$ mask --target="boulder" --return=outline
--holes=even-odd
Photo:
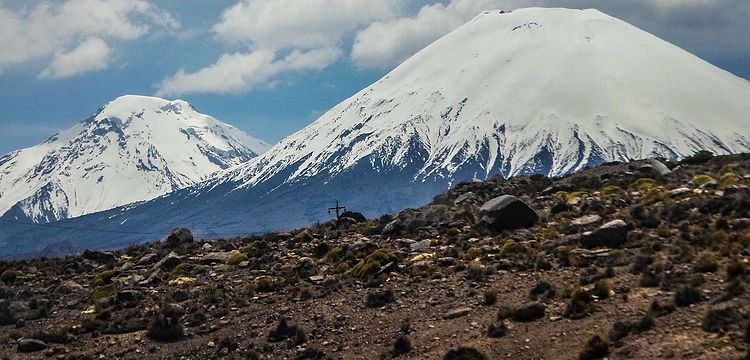
[[[411,244],[410,247],[411,251],[423,251],[428,249],[431,245],[431,241],[430,239],[426,239],[424,240],[418,241]]]
[[[571,221],[570,225],[573,227],[578,228],[582,228],[591,225],[599,223],[602,219],[602,217],[594,214],[595,215],[588,215],[577,218]]]
[[[399,220],[393,220],[385,225],[382,230],[381,233],[383,235],[396,235],[400,233],[403,229],[403,225],[401,221]]]
[[[337,228],[345,228],[350,226],[355,225],[358,223],[355,219],[348,217],[342,217],[337,220]]]
[[[535,224],[539,219],[538,214],[525,203],[516,197],[511,195],[504,195],[492,199],[485,203],[480,209],[481,218],[480,223],[496,231],[512,230],[522,228],[528,228]]]
[[[622,220],[619,219],[608,222],[597,229],[593,231],[583,233],[580,238],[579,241],[582,247],[589,249],[599,247],[619,248],[621,246],[626,242],[629,229],[627,224]]]
[[[166,245],[169,247],[177,247],[183,244],[193,242],[194,240],[193,236],[190,230],[186,228],[174,228],[166,239]]]
[[[154,266],[155,269],[170,270],[182,262],[182,258],[174,252],[171,252],[168,254],[158,262]]]
[[[663,176],[670,174],[671,170],[663,163],[655,159],[649,159],[642,165],[638,169],[639,172],[643,174],[650,174],[654,175]]]
[[[349,218],[354,220],[356,223],[360,223],[365,222],[367,221],[366,217],[362,214],[358,212],[346,211],[340,215],[339,219],[345,218]]]
[[[537,320],[542,318],[545,316],[546,308],[543,304],[536,302],[531,302],[523,305],[518,308],[514,311],[513,318],[514,321],[523,322],[528,322]]]
[[[297,276],[301,278],[306,279],[317,274],[318,270],[317,266],[313,260],[307,257],[301,257],[293,267],[293,271]]]
[[[34,352],[43,350],[47,348],[47,344],[44,341],[36,339],[20,339],[17,343],[17,348],[18,352]]]

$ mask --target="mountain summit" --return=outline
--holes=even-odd
[[[77,219],[67,226],[107,228],[129,233],[106,244],[96,243],[98,238],[84,230],[62,234],[47,232],[43,235],[50,242],[77,239],[79,246],[111,247],[151,239],[142,232],[162,234],[179,225],[188,225],[203,235],[260,232],[297,227],[328,218],[325,209],[340,200],[347,208],[371,216],[423,205],[453,185],[466,180],[536,173],[557,176],[611,161],[659,157],[674,160],[705,149],[718,154],[750,152],[750,82],[730,74],[669,43],[620,20],[594,10],[530,8],[509,12],[487,11],[423,49],[381,79],[329,110],[312,124],[285,139],[257,158],[222,172],[201,183],[134,207],[125,207]],[[6,243],[34,235],[26,230],[8,233]]]
[[[214,172],[245,162],[266,150],[269,146],[231,126],[198,112],[187,102],[180,100],[170,101],[153,97],[126,95],[109,102],[93,116],[33,147],[12,152],[0,157],[0,213],[40,222],[54,221],[109,209],[137,201],[149,200],[175,190],[189,186],[205,179]]]
[[[288,137],[258,160],[233,173],[235,180],[254,185],[282,172],[289,172],[289,180],[318,176],[333,176],[364,162],[375,173],[410,166],[415,181],[441,180],[447,185],[452,179],[485,178],[498,173],[505,177],[533,173],[556,176],[610,161],[657,157],[675,159],[704,149],[720,154],[750,151],[750,83],[716,67],[685,51],[631,25],[595,10],[528,8],[511,12],[487,11],[420,51],[380,80],[328,111],[310,126]]]

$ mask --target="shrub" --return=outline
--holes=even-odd
[[[246,254],[250,253],[253,250],[259,247],[260,243],[260,242],[256,240],[249,244],[243,247],[239,250],[240,253],[248,255]]]
[[[242,262],[247,260],[248,259],[246,253],[238,252],[230,258],[227,262],[228,265],[232,265],[234,266],[238,265]]]
[[[692,178],[691,182],[696,186],[701,186],[709,182],[716,181],[713,177],[707,174],[702,174],[696,176]]]
[[[91,289],[89,293],[90,297],[93,302],[107,297],[112,296],[118,291],[113,285],[105,285],[103,286],[97,286]]]
[[[654,327],[655,325],[655,316],[654,312],[648,310],[640,320],[638,324],[638,330],[642,332],[650,329]]]
[[[112,278],[117,275],[118,275],[119,271],[115,270],[107,270],[99,274],[94,278],[93,285],[96,286],[101,286],[109,284],[113,283],[112,282]]]
[[[680,164],[697,165],[706,163],[714,157],[714,153],[706,150],[701,150],[690,156],[686,157],[681,161],[680,160]]]
[[[685,307],[698,302],[701,301],[701,294],[700,290],[696,288],[691,285],[686,284],[682,284],[676,289],[674,296],[674,302],[676,306],[681,307]]]
[[[355,276],[361,278],[369,277],[376,274],[381,271],[382,266],[395,261],[398,259],[391,253],[383,250],[376,250],[353,267],[351,273]]]
[[[458,347],[460,348],[449,350],[442,359],[444,360],[486,360],[487,358],[484,354],[475,348],[471,347]]]
[[[15,282],[17,280],[18,276],[18,272],[12,269],[10,269],[3,271],[0,275],[0,281],[6,284],[10,284]]]
[[[368,293],[367,296],[366,303],[367,307],[372,308],[382,307],[389,303],[395,301],[394,291],[391,289],[387,289],[382,291],[373,291]]]
[[[541,281],[534,286],[530,291],[528,297],[532,300],[536,300],[540,298],[548,298],[546,299],[553,298],[556,294],[556,290],[555,286],[546,281]]]
[[[594,309],[592,304],[593,300],[589,294],[581,287],[578,286],[570,291],[570,300],[563,314],[566,317],[572,319],[579,319],[585,317]]]
[[[585,345],[583,350],[579,353],[578,360],[588,360],[599,359],[605,357],[609,352],[609,343],[604,339],[597,335],[595,335],[587,341]]]
[[[729,331],[731,327],[739,324],[741,317],[734,308],[730,307],[709,310],[704,317],[701,327],[705,332],[720,333]]]
[[[646,192],[657,187],[657,183],[654,179],[648,178],[639,178],[630,185],[631,189],[641,192]]]
[[[181,313],[173,307],[168,306],[155,314],[148,326],[147,333],[146,335],[152,340],[162,342],[172,342],[181,339],[183,335],[183,326],[180,319]]]
[[[393,354],[395,358],[400,355],[408,353],[412,349],[411,343],[409,339],[406,335],[400,335],[396,340],[394,344]]]
[[[739,260],[735,258],[728,264],[726,270],[727,280],[729,280],[746,275],[746,265]]]
[[[283,341],[288,340],[292,346],[297,346],[302,344],[306,342],[307,338],[305,332],[299,327],[295,325],[289,325],[286,319],[281,319],[278,325],[269,333],[268,340],[270,342],[279,342]]]
[[[640,286],[648,288],[659,287],[661,281],[660,277],[650,270],[647,270],[641,274],[640,282]]]
[[[174,267],[170,273],[169,279],[175,279],[185,275],[185,273],[190,267],[190,265],[186,263],[181,263]]]
[[[490,288],[483,291],[483,304],[488,306],[490,305],[494,305],[497,301],[498,290],[494,288]]]
[[[508,329],[504,322],[502,321],[498,321],[498,322],[491,324],[488,328],[487,333],[489,337],[493,338],[497,338],[505,336],[507,333]]]
[[[274,290],[275,285],[271,277],[261,277],[256,280],[255,285],[255,291],[262,292],[273,292]]]
[[[593,294],[600,299],[608,299],[613,288],[613,287],[609,281],[605,279],[603,279],[596,282],[593,289]]]
[[[710,252],[706,251],[700,254],[694,266],[695,270],[699,272],[714,272],[718,270],[719,266],[718,262],[715,255]]]
[[[341,246],[336,246],[327,252],[324,256],[322,260],[326,263],[330,264],[334,264],[340,260],[344,252],[344,248]]]
[[[508,256],[514,254],[520,254],[525,252],[526,248],[521,244],[511,239],[506,240],[501,249],[501,256]]]

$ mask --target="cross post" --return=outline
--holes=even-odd
[[[346,210],[346,208],[342,206],[339,205],[339,201],[337,199],[336,204],[336,206],[334,207],[328,208],[328,212],[330,215],[332,211],[335,211],[337,220],[340,218],[340,211],[342,210]]]

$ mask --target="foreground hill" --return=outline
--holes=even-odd
[[[430,205],[364,221],[355,214],[294,232],[196,242],[186,229],[176,230],[163,242],[142,245],[115,252],[86,251],[82,256],[0,262],[0,353],[7,357],[78,359],[121,358],[375,359],[396,357],[402,359],[596,359],[652,359],[656,358],[737,359],[747,354],[749,299],[747,291],[750,233],[750,155],[711,157],[703,155],[678,163],[637,162],[608,164],[558,179],[536,176],[463,183],[436,197]]]

